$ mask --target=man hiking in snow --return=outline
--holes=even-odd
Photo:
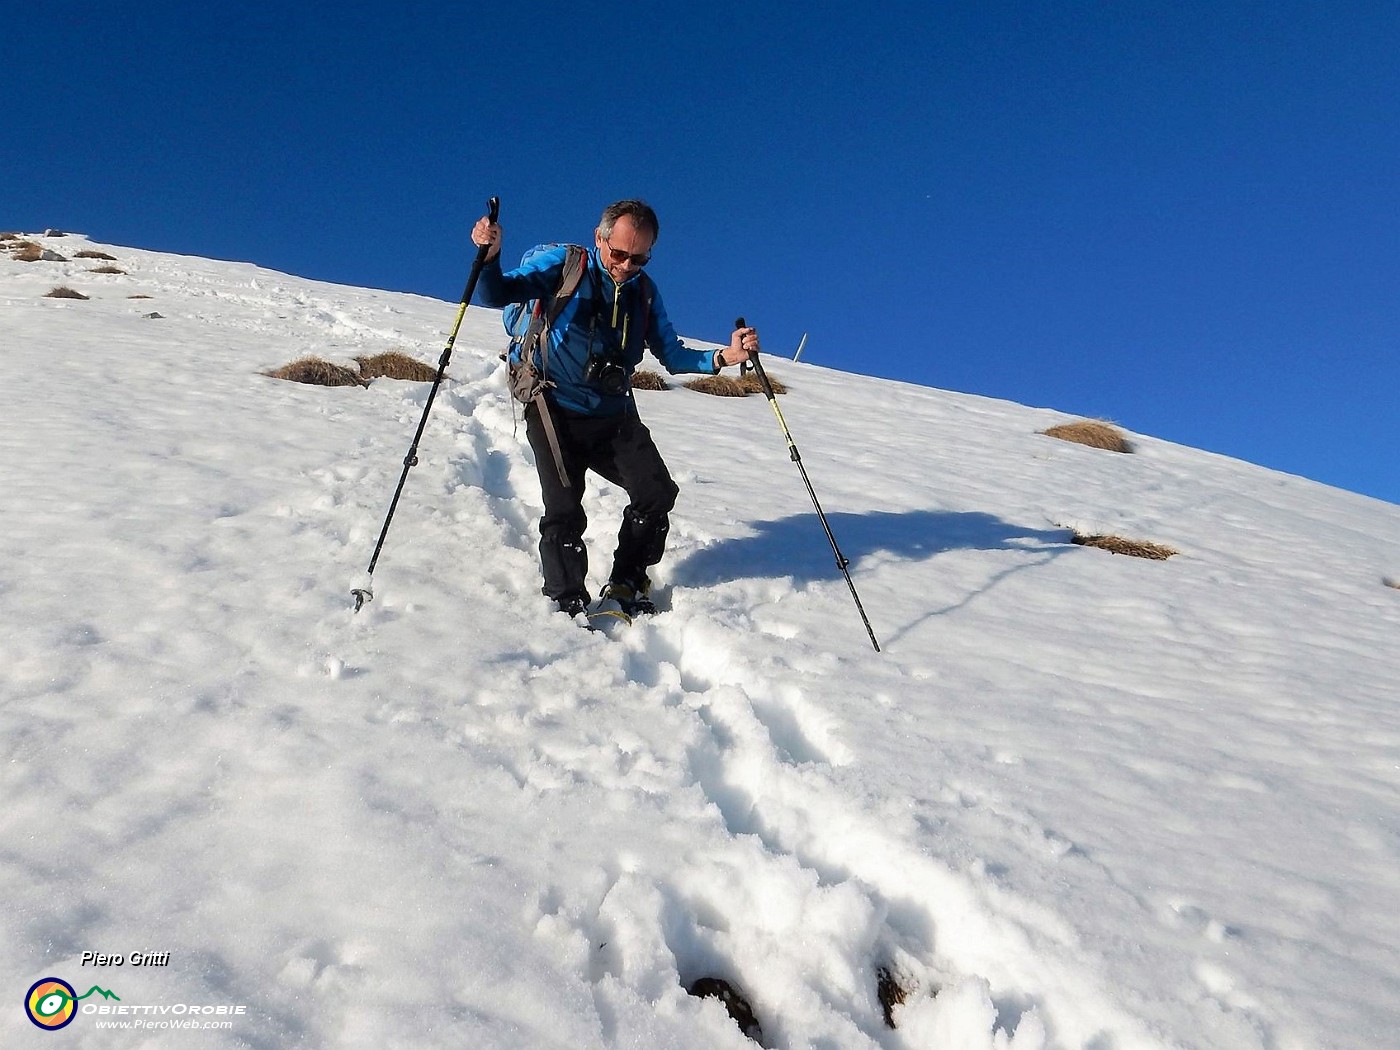
[[[637,410],[629,381],[648,347],[669,372],[715,374],[725,365],[739,365],[760,349],[754,328],[736,329],[727,348],[717,351],[689,349],[676,335],[654,283],[644,272],[660,229],[654,210],[639,200],[624,200],[606,207],[595,231],[595,245],[579,260],[583,268],[575,289],[544,333],[540,350],[547,386],[525,406],[527,436],[534,453],[544,501],[540,546],[545,594],[571,617],[587,612],[591,599],[586,583],[588,556],[583,539],[587,518],[582,505],[585,473],[590,470],[627,491],[630,502],[624,511],[608,583],[600,596],[627,617],[654,612],[647,570],[661,560],[678,489]],[[479,301],[493,309],[536,300],[547,305],[566,292],[561,284],[572,253],[562,244],[529,254],[518,268],[504,273],[500,265],[501,228],[484,216],[473,229],[473,243],[489,249],[479,282]]]

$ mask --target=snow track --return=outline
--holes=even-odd
[[[746,656],[744,643],[756,627],[739,611],[718,622],[676,591],[677,608],[640,623],[610,643],[565,635],[569,647],[531,657],[531,670],[551,669],[549,690],[511,708],[497,729],[514,735],[530,761],[514,770],[523,789],[606,792],[608,808],[635,818],[638,780],[659,816],[692,809],[698,791],[708,842],[699,858],[693,848],[655,858],[624,849],[610,865],[595,913],[561,919],[562,898],[546,894],[540,921],[557,933],[561,923],[590,946],[580,954],[609,1043],[647,1038],[649,1025],[633,1032],[638,1005],[668,998],[684,1013],[675,992],[702,976],[722,975],[748,992],[772,1045],[801,1045],[826,1038],[846,1047],[918,1045],[918,1031],[963,1026],[933,1007],[933,993],[966,985],[976,990],[952,997],[982,1026],[992,984],[983,973],[995,969],[1001,1004],[980,1040],[990,1049],[998,1024],[1021,1034],[998,1037],[1008,1047],[1044,1047],[1046,1022],[1064,1001],[1064,1045],[1086,1045],[1110,1037],[1123,1047],[1156,1045],[1083,974],[1043,987],[1037,973],[1073,970],[1063,930],[1042,919],[1030,932],[1002,916],[973,886],[884,829],[881,814],[850,805],[830,772],[856,762],[833,719],[804,695],[841,683],[841,661],[796,642],[783,660]],[[456,384],[439,410],[463,458],[449,466],[504,534],[498,538],[533,558],[539,498],[527,447],[522,449],[498,375]],[[875,994],[880,967],[896,971],[915,1001],[905,1020],[911,1043],[887,1029]],[[622,727],[659,709],[670,709],[686,748],[659,761],[659,745]],[[597,561],[622,506],[617,493],[592,488],[587,500]],[[575,659],[577,681],[588,681],[598,662],[614,670],[601,695],[562,704],[557,693]],[[519,592],[503,587],[476,614],[507,619],[521,605]],[[521,626],[536,637],[562,633],[548,610]],[[622,707],[623,718],[601,735],[597,721]],[[1051,943],[1055,958],[1041,964],[1032,941]],[[675,538],[683,549],[696,535],[682,519]],[[631,826],[625,837],[647,839]]]

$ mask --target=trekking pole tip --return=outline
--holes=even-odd
[[[358,613],[363,606],[373,600],[373,592],[367,585],[365,588],[360,588],[352,589],[352,595],[354,599],[354,612]]]

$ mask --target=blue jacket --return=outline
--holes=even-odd
[[[714,351],[690,349],[678,338],[670,322],[654,282],[642,271],[619,286],[601,264],[596,246],[589,250],[587,264],[577,289],[549,333],[547,378],[556,385],[545,395],[550,402],[570,411],[592,416],[610,416],[636,411],[630,388],[621,396],[605,394],[584,379],[587,357],[613,355],[625,365],[629,377],[642,360],[644,349],[649,347],[668,372],[715,374]],[[558,286],[568,248],[562,245],[537,254],[509,273],[503,273],[498,256],[484,264],[478,282],[478,298],[483,306],[497,308],[538,298],[550,303]]]

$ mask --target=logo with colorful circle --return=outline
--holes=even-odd
[[[59,978],[47,977],[33,983],[25,998],[26,1014],[33,1023],[42,1029],[52,1031],[60,1029],[71,1023],[77,1012],[77,1002],[95,993],[100,994],[103,998],[120,1000],[113,992],[94,986],[81,996],[77,995],[72,985]]]

